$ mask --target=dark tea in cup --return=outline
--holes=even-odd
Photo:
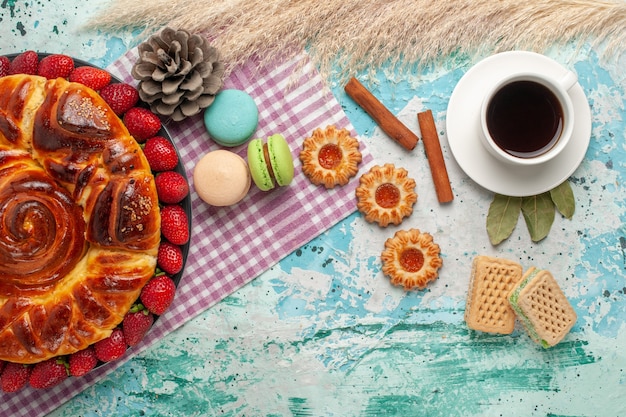
[[[487,127],[492,138],[496,145],[509,154],[522,158],[532,158],[549,151],[558,141],[563,130],[563,110],[558,99],[550,89],[537,82],[525,80],[511,82],[501,87],[492,97],[487,108],[486,119]]]
[[[577,77],[575,73],[568,71],[559,78],[553,78],[545,74],[528,72],[507,74],[495,82],[485,93],[481,107],[480,136],[482,143],[491,154],[503,162],[523,166],[542,164],[558,156],[567,145],[572,136],[574,125],[574,111],[569,89],[577,83]]]

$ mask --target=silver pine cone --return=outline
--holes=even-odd
[[[138,87],[140,98],[149,105],[152,111],[175,121],[179,121],[197,114],[212,104],[217,93],[223,85],[224,67],[217,49],[209,45],[208,39],[181,29],[177,30],[167,27],[158,33],[151,36],[138,46],[139,58],[132,67],[131,74],[139,83]]]

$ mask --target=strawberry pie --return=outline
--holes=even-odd
[[[0,285],[0,360],[26,364],[38,363],[53,357],[72,354],[110,336],[138,297],[142,289],[154,274],[161,235],[161,222],[158,197],[151,169],[140,147],[119,118],[96,92],[82,85],[59,78],[48,80],[42,77],[20,74],[0,78]]]

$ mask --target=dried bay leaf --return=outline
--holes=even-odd
[[[573,216],[575,209],[575,201],[574,194],[569,181],[566,181],[561,184],[550,191],[550,196],[556,207],[559,212],[566,218],[571,219]]]
[[[550,192],[547,192],[534,196],[522,198],[521,209],[532,241],[537,242],[543,239],[547,236],[554,221],[555,215],[555,204],[551,197]]]
[[[512,197],[499,194],[495,194],[487,215],[487,231],[492,245],[497,245],[509,237],[516,226],[519,216],[522,202],[522,198],[518,197]]]

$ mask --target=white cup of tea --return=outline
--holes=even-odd
[[[483,144],[489,152],[501,161],[520,166],[536,165],[546,163],[561,153],[567,146],[572,136],[574,128],[574,109],[568,90],[578,82],[575,72],[568,71],[559,78],[554,78],[540,73],[526,72],[515,73],[504,77],[487,90],[481,108],[480,136]]]

